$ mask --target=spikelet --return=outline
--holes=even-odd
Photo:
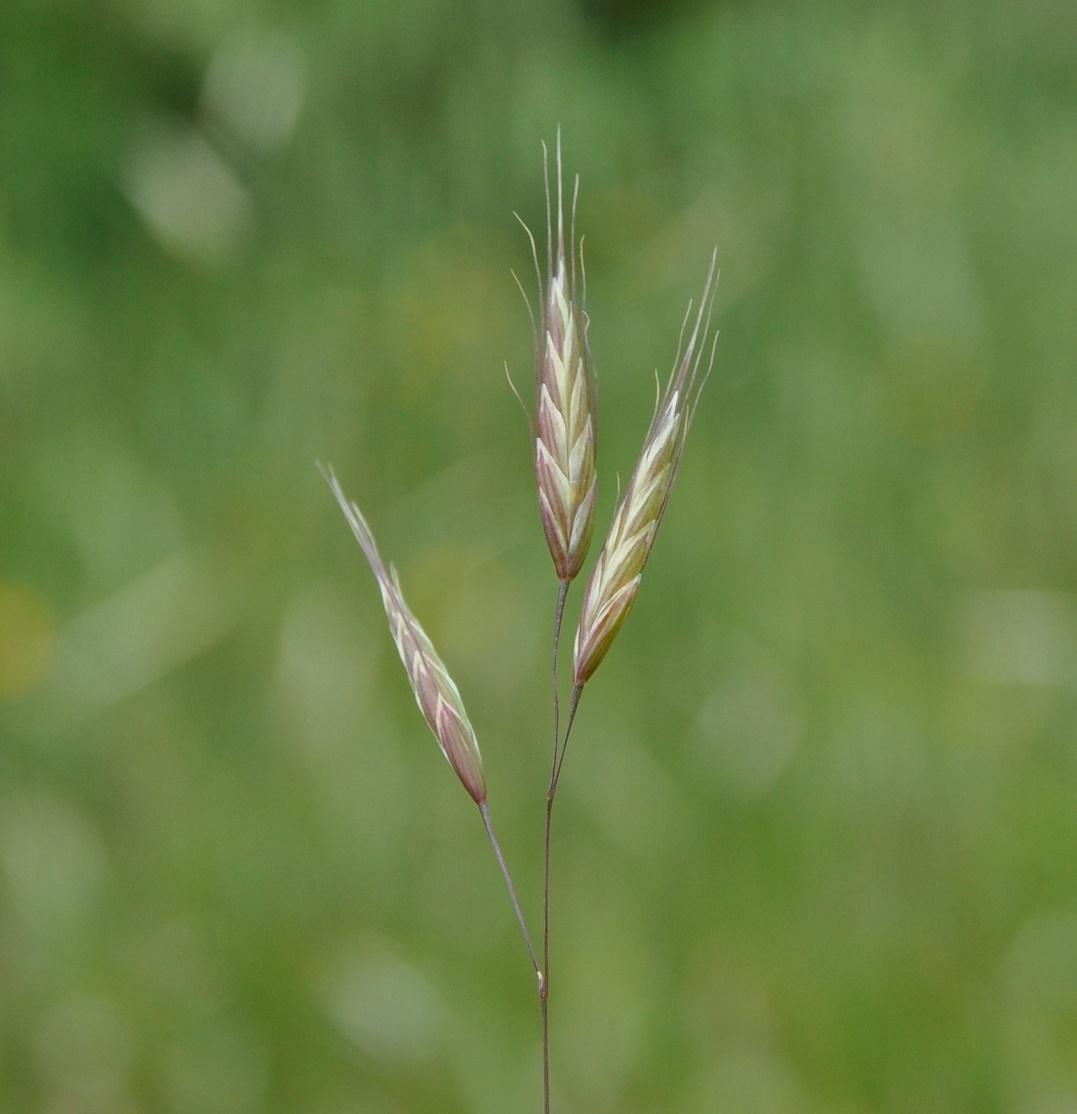
[[[420,709],[432,730],[444,755],[473,799],[482,808],[487,797],[482,761],[476,736],[467,716],[458,690],[425,632],[408,607],[403,597],[395,569],[386,570],[368,525],[357,505],[347,499],[332,469],[320,466],[377,580],[393,638],[406,671]]]
[[[712,259],[692,334],[658,402],[638,461],[617,510],[607,538],[585,590],[574,648],[574,685],[583,686],[601,662],[635,601],[644,567],[652,547],[667,504],[701,388],[713,362],[713,344],[707,368],[701,381],[698,374],[706,350],[716,273],[716,252]]]
[[[543,528],[558,577],[563,582],[571,581],[580,571],[591,541],[596,493],[596,387],[587,340],[587,322],[581,290],[577,286],[577,255],[582,273],[582,253],[577,246],[574,233],[575,191],[567,255],[565,238],[560,138],[557,134],[557,213],[556,250],[547,188],[547,281],[541,304],[541,317],[536,337],[536,413],[535,468]]]

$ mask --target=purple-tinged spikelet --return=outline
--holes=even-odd
[[[692,333],[658,403],[638,461],[617,510],[607,538],[585,590],[574,649],[574,685],[583,686],[601,662],[635,601],[644,567],[650,553],[670,495],[700,391],[714,359],[712,344],[706,372],[700,380],[699,371],[706,351],[716,274],[716,252],[712,259]]]
[[[543,528],[557,574],[562,583],[570,581],[579,573],[590,545],[596,494],[596,387],[587,340],[587,319],[577,278],[577,258],[582,273],[582,255],[574,236],[575,191],[573,199],[573,219],[566,254],[560,139],[558,134],[556,245],[547,192],[547,275],[536,342],[536,417],[535,468]]]
[[[435,736],[444,755],[475,802],[482,808],[487,797],[482,761],[476,736],[465,711],[459,692],[425,632],[406,604],[394,568],[386,569],[368,525],[357,505],[348,500],[331,468],[321,468],[377,580],[393,638],[419,706]]]

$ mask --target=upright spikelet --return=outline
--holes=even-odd
[[[574,685],[583,686],[601,662],[635,601],[644,567],[652,547],[668,501],[700,391],[714,357],[712,345],[706,373],[701,381],[698,374],[706,350],[716,273],[716,252],[712,259],[692,333],[658,403],[638,461],[614,517],[608,536],[585,590],[574,649]]]
[[[544,531],[558,577],[567,584],[579,573],[591,541],[596,491],[596,440],[595,385],[587,339],[587,322],[582,295],[577,286],[577,255],[582,269],[582,261],[571,226],[566,257],[560,140],[558,135],[557,156],[557,211],[556,252],[547,191],[547,281],[542,300],[540,326],[536,336],[536,412],[535,469]]]
[[[458,690],[426,634],[406,604],[394,569],[386,570],[371,532],[358,506],[347,499],[334,473],[328,468],[321,468],[376,577],[393,637],[419,706],[434,734],[444,755],[475,802],[482,808],[487,797],[482,761],[476,736],[467,716]]]

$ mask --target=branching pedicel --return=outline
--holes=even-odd
[[[551,826],[556,791],[572,726],[583,688],[602,661],[630,611],[670,495],[699,396],[713,362],[716,337],[708,343],[717,273],[714,253],[694,321],[689,306],[673,371],[658,401],[639,456],[585,590],[574,643],[573,681],[568,722],[561,733],[558,700],[557,654],[563,612],[569,586],[582,568],[591,541],[596,494],[597,390],[587,338],[587,317],[584,309],[582,251],[575,237],[576,179],[566,252],[560,142],[558,135],[556,237],[547,178],[547,252],[539,318],[531,317],[535,333],[536,397],[534,460],[541,519],[558,580],[552,653],[553,735],[551,770],[546,799],[542,956],[537,955],[491,820],[479,745],[457,688],[425,632],[406,604],[395,570],[384,565],[371,532],[358,506],[348,500],[331,468],[321,468],[378,582],[392,635],[419,706],[442,751],[476,805],[505,880],[537,980],[541,1008],[544,1112],[550,1111],[549,998],[550,925],[549,910]],[[529,231],[536,270],[540,271],[534,240]]]

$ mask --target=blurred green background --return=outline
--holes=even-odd
[[[550,721],[547,662],[555,583],[536,513],[527,428],[502,369],[530,396],[530,326],[512,271],[532,290],[528,244],[512,213],[542,228],[541,142],[562,126],[567,170],[580,173],[592,346],[601,380],[599,533],[635,457],[688,300],[698,296],[712,245],[720,249],[719,354],[636,610],[584,697],[562,785],[555,844],[553,1049],[556,1111],[811,1114],[1077,1112],[1077,15],[1060,0],[937,2],[349,0],[5,0],[0,7],[0,1111],[51,1114],[378,1114],[539,1110],[539,1031],[532,976],[478,817],[423,725],[390,641],[374,582],[313,462],[332,461],[461,687],[484,750],[493,811],[534,927],[539,923],[541,831]]]

